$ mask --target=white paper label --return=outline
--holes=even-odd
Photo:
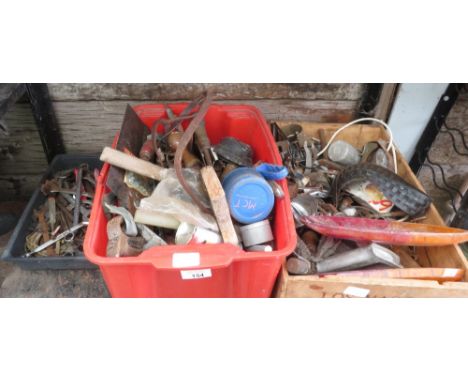
[[[365,181],[367,182],[351,184],[346,190],[353,195],[363,200],[369,204],[373,209],[381,213],[385,213],[389,212],[393,207],[393,203],[385,197],[383,193],[373,184],[369,181]]]
[[[186,280],[189,279],[194,279],[209,278],[212,276],[211,269],[200,269],[198,270],[183,270],[181,271],[181,275],[182,279]]]
[[[183,252],[185,253],[174,253],[172,257],[172,264],[173,268],[181,268],[199,266],[200,264],[200,255],[201,254],[197,253]]]
[[[344,290],[343,294],[355,297],[367,297],[370,291],[367,289],[350,286],[349,286]]]
[[[443,275],[445,277],[452,277],[456,276],[456,275],[458,271],[457,269],[448,268],[444,270]]]

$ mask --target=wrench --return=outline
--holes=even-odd
[[[80,208],[80,212],[82,216],[82,221],[89,221],[90,213],[91,212],[89,208],[88,207],[87,209],[85,205],[81,205]]]
[[[108,221],[107,228],[108,242],[106,252],[108,257],[114,257],[135,256],[140,254],[143,250],[145,239],[142,237],[130,237],[123,232],[121,225],[124,218],[119,215]]]
[[[49,217],[49,222],[51,231],[55,230],[56,220],[56,206],[55,199],[56,198],[49,196],[47,200]]]
[[[141,236],[145,239],[146,243],[143,249],[147,249],[152,247],[155,246],[167,245],[167,243],[158,235],[145,225],[143,224],[137,224],[137,226],[141,232]]]
[[[305,168],[304,174],[310,174],[313,161],[313,159],[311,149],[309,146],[307,141],[304,141],[304,146],[303,146],[305,153],[306,160],[305,164],[306,170]]]
[[[76,226],[79,222],[80,210],[81,194],[82,180],[83,172],[83,168],[84,167],[80,166],[76,177],[76,187],[74,204],[73,225],[74,226]]]
[[[64,231],[55,238],[47,241],[41,245],[36,248],[32,251],[25,254],[24,257],[29,257],[34,254],[40,252],[45,249],[49,247],[55,243],[63,239],[68,242],[71,242],[74,238],[74,232],[75,232],[88,225],[88,222],[83,222],[76,225],[65,231]]]
[[[104,205],[110,213],[115,214],[122,216],[125,222],[126,226],[125,234],[128,236],[134,237],[138,235],[138,230],[135,222],[132,215],[131,214],[128,210],[123,207],[119,207],[111,205],[104,201]]]
[[[45,204],[41,210],[37,212],[36,216],[39,223],[39,228],[42,233],[43,237],[45,241],[49,241],[50,240],[49,229],[45,216],[45,208],[46,210]],[[55,254],[53,248],[47,247],[46,251],[48,256],[54,256]]]

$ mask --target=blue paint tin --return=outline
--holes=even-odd
[[[254,168],[242,167],[232,171],[223,179],[222,183],[230,209],[231,215],[235,220],[241,223],[248,224],[254,223],[266,219],[274,207],[275,198],[271,187],[268,183]]]

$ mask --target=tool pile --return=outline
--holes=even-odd
[[[107,215],[107,257],[135,256],[153,246],[228,243],[243,247],[246,251],[272,251],[275,244],[270,221],[276,198],[284,198],[283,190],[275,181],[286,178],[288,172],[285,167],[264,163],[254,163],[255,154],[250,145],[231,136],[225,136],[216,144],[211,143],[205,128],[205,117],[212,99],[211,94],[204,94],[193,101],[177,116],[170,107],[166,107],[166,116],[155,121],[149,130],[131,107],[128,107],[115,148],[105,147],[101,155],[101,160],[110,164],[107,186],[110,191],[104,198],[103,207]]]
[[[280,128],[276,123],[270,125],[284,164],[288,169],[288,186],[297,233],[297,245],[295,251],[287,260],[287,271],[294,275],[309,275],[352,274],[362,277],[382,277],[451,280],[460,280],[465,272],[460,269],[421,268],[414,251],[409,248],[415,246],[446,245],[468,240],[468,231],[417,223],[423,217],[432,202],[428,196],[408,183],[397,174],[397,162],[391,134],[388,141],[379,140],[368,142],[361,147],[355,147],[346,141],[336,139],[342,130],[358,121],[353,121],[330,136],[322,130],[319,138],[308,138],[300,125],[294,124]]]
[[[82,252],[85,229],[88,223],[94,196],[98,172],[93,173],[86,164],[82,164],[76,168],[69,169],[56,172],[52,178],[45,181],[41,186],[41,192],[46,196],[46,201],[35,210],[32,232],[26,236],[24,257],[39,256],[73,256],[78,252]]]

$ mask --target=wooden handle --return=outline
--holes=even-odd
[[[168,172],[168,169],[158,166],[146,161],[111,148],[109,147],[105,147],[100,157],[100,161],[106,162],[112,165],[158,181],[159,181],[166,177]]]
[[[182,153],[182,160],[185,166],[189,168],[201,168],[201,163],[199,159],[186,149]],[[182,137],[182,132],[175,131],[170,134],[168,138],[168,142],[170,149],[174,152],[176,151]]]
[[[208,193],[212,207],[215,216],[222,236],[225,243],[230,243],[235,245],[239,244],[238,238],[231,219],[229,207],[224,191],[213,167],[208,166],[201,169],[201,175]]]
[[[195,132],[195,134],[197,145],[199,149],[203,154],[205,162],[208,166],[212,166],[213,164],[210,151],[211,144],[207,134],[204,121],[203,121],[200,126]]]

